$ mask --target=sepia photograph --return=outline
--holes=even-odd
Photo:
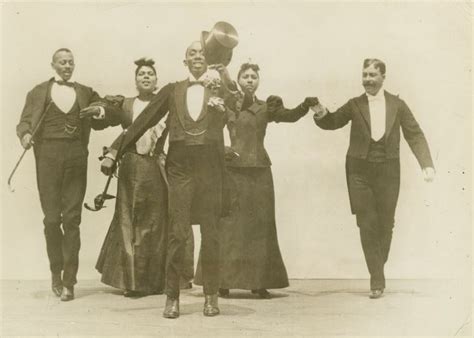
[[[1,29],[1,124],[0,337],[135,336],[257,337],[268,336],[472,337],[472,82],[473,6],[471,1],[139,1],[116,1],[1,1]]]

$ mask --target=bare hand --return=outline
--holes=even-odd
[[[435,177],[435,172],[434,168],[430,167],[427,167],[423,169],[423,173],[425,182],[433,182],[433,181]]]
[[[226,66],[222,64],[211,64],[213,65],[208,65],[208,69],[215,70],[220,73],[225,72],[223,71],[227,71]]]
[[[125,98],[124,96],[120,95],[105,95],[104,100],[108,103],[117,107],[121,107]]]
[[[231,148],[226,146],[225,148],[225,152],[224,157],[226,161],[231,161],[241,156]]]
[[[316,97],[306,97],[303,103],[304,108],[309,109],[311,107],[316,106],[319,102],[318,98]]]
[[[21,140],[21,144],[24,149],[29,149],[34,143],[32,139],[32,135],[28,133],[24,135]]]
[[[164,168],[166,164],[166,154],[164,153],[160,153],[158,156],[158,160],[160,165]]]
[[[96,117],[100,115],[100,110],[99,106],[90,106],[85,108],[80,111],[80,117],[81,119],[85,118]]]
[[[219,73],[221,81],[222,81],[224,85],[228,88],[231,86],[232,86],[233,82],[226,66],[222,64],[214,64],[208,66],[208,69],[212,69],[217,71]]]
[[[284,108],[282,99],[281,98],[281,97],[274,95],[272,95],[268,97],[266,101],[267,105],[267,111],[270,113],[272,113],[281,109]]]
[[[112,174],[113,172],[114,162],[115,161],[110,158],[107,157],[102,161],[101,166],[101,172],[106,175],[108,176]]]
[[[327,113],[327,109],[320,103],[316,104],[318,105],[312,106],[310,107],[314,114],[313,118],[316,120],[319,120],[323,118]]]
[[[222,113],[224,113],[226,110],[223,99],[216,96],[212,96],[214,97],[210,97],[208,102],[208,106],[212,107],[218,111]]]

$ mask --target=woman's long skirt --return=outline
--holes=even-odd
[[[241,168],[227,167],[227,176],[231,201],[231,207],[229,216],[222,218],[220,225],[220,288],[229,289],[247,289],[245,290],[283,288],[289,285],[286,269],[283,262],[278,243],[275,219],[275,210],[274,189],[271,167],[259,168]],[[201,274],[200,263],[196,272],[195,284],[201,284]]]
[[[166,184],[161,175],[157,158],[127,152],[122,159],[119,173],[117,197],[114,216],[100,253],[96,268],[102,275],[101,281],[106,284],[117,288],[148,293],[161,293],[164,287],[165,268],[167,244],[168,216],[167,189]]]

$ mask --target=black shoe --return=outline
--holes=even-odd
[[[377,299],[382,297],[383,293],[383,289],[374,289],[376,290],[371,290],[371,292],[369,296],[370,299]]]
[[[229,297],[230,293],[230,291],[231,290],[227,289],[220,288],[218,291],[219,297],[225,298]]]
[[[123,294],[124,297],[131,298],[138,298],[146,296],[147,294],[143,292],[130,290],[125,290]]]
[[[62,292],[61,297],[61,301],[70,301],[74,299],[74,288],[73,286],[69,287],[64,286]]]
[[[204,316],[214,316],[219,315],[220,311],[218,307],[218,297],[217,293],[212,295],[205,295],[205,302],[203,312]]]
[[[164,319],[165,318],[174,319],[179,317],[180,313],[179,312],[179,300],[178,298],[174,298],[167,296],[165,307],[163,314]]]
[[[61,272],[57,273],[52,273],[52,290],[54,294],[58,297],[60,297],[62,293],[63,285],[62,283]]]
[[[185,289],[192,289],[193,285],[192,287],[192,282],[180,282],[180,289],[184,290]]]
[[[255,289],[257,290],[252,290],[252,294],[257,294],[260,298],[265,299],[269,299],[271,298],[271,294],[265,289]]]

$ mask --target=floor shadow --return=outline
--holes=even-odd
[[[228,304],[224,304],[220,303],[219,306],[220,311],[220,315],[227,316],[246,316],[252,314],[256,312],[255,310],[247,307],[240,306]],[[202,314],[203,310],[203,303],[199,302],[199,303],[184,304],[180,304],[180,315],[182,316],[191,315],[195,313],[199,313]]]
[[[159,310],[162,308],[157,304],[152,305],[154,306],[150,306],[144,307],[145,306],[139,307],[127,307],[113,308],[109,308],[110,313],[111,312],[122,313],[129,312],[142,311]]]
[[[230,290],[230,292],[229,296],[224,297],[220,297],[218,298],[225,299],[248,299],[259,300],[263,301],[268,300],[288,297],[289,295],[286,293],[270,291],[271,297],[270,299],[263,299],[247,290]],[[195,292],[188,295],[195,297],[204,298],[204,294],[201,292]]]
[[[98,287],[91,287],[81,288],[79,287],[75,289],[75,294],[76,298],[86,298],[86,297],[98,295],[103,294],[108,294],[115,295],[123,297],[123,290],[105,286],[102,286]]]
[[[364,298],[369,296],[369,291],[367,290],[342,289],[337,289],[335,290],[321,291],[317,292],[301,291],[296,290],[288,291],[290,294],[294,294],[303,296],[316,297],[321,297],[333,295],[338,294],[348,294],[359,297],[364,297]],[[383,295],[389,295],[402,294],[415,295],[419,296],[423,293],[412,290],[392,290],[390,291],[385,291]]]
[[[123,297],[123,290],[111,287],[105,286],[100,286],[98,287],[75,287],[74,294],[75,292],[75,299],[86,298],[86,297],[95,296],[103,294],[114,295],[121,297],[125,299],[140,299],[146,297],[155,296],[155,294],[151,295],[147,295],[136,297]],[[42,289],[32,292],[32,296],[37,299],[49,297],[55,297],[51,290]]]

